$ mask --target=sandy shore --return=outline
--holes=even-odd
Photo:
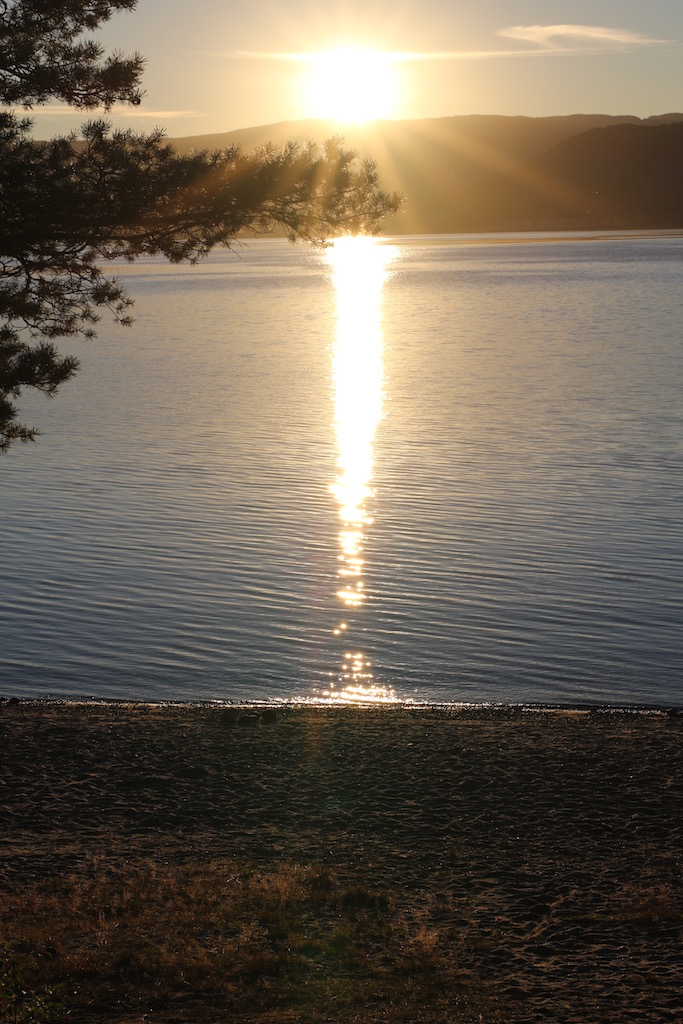
[[[580,1023],[683,1020],[682,926],[683,800],[683,715],[469,709],[294,708],[231,714],[215,708],[0,703],[0,707],[0,960],[33,956],[31,925],[18,908],[53,900],[57,878],[72,902],[75,883],[106,870],[109,886],[141,864],[155,871],[225,872],[224,879],[272,879],[295,869],[298,904],[280,893],[280,903],[294,908],[287,948],[295,959],[302,990],[319,994],[297,1008],[295,996],[278,992],[291,977],[273,929],[263,941],[279,951],[278,969],[264,965],[262,977],[243,974],[203,997],[203,1021],[348,1020],[478,1020]],[[104,1017],[101,1006],[74,994],[68,1020],[196,1020],[198,998],[170,996],[158,994],[145,1012],[123,996]],[[347,954],[340,937],[328,948],[320,937],[342,919],[355,938]],[[392,975],[417,978],[415,991],[392,1002]],[[358,980],[355,997],[333,988],[335,970]],[[382,946],[400,935],[405,951],[388,953]],[[306,916],[308,940],[296,931],[295,915]],[[313,893],[322,890],[320,921],[315,922]],[[115,917],[114,910],[100,913],[100,932]],[[260,994],[251,1003],[238,1000],[251,990]],[[120,911],[111,929],[126,926]],[[361,967],[357,947],[368,944]],[[82,962],[70,954],[70,973]],[[366,1000],[361,982],[374,985]]]

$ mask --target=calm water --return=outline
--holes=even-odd
[[[37,395],[21,409],[44,432],[36,446],[16,448],[0,462],[3,555],[0,567],[0,694],[105,698],[271,700],[357,694],[437,701],[683,703],[683,238],[551,240],[515,237],[482,245],[458,237],[341,245],[326,254],[265,239],[234,253],[218,253],[198,268],[175,268],[153,261],[118,269],[136,303],[136,324],[128,331],[103,322],[98,341],[64,346],[82,357],[82,371],[52,403]]]

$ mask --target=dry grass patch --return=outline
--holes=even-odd
[[[5,1018],[19,1021],[50,1020],[128,1022],[146,1019],[262,1022],[373,1021],[497,1020],[502,1018],[477,981],[459,971],[459,938],[433,921],[428,902],[405,906],[400,893],[382,892],[344,883],[328,869],[285,863],[269,872],[223,860],[205,864],[170,865],[151,862],[121,868],[95,862],[80,875],[58,876],[25,887],[0,903],[0,957],[4,963]],[[11,997],[11,972],[16,973],[24,998]]]

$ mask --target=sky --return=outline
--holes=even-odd
[[[171,137],[213,133],[316,116],[336,118],[341,124],[365,117],[422,118],[469,114],[544,116],[583,113],[651,115],[683,110],[683,0],[380,0],[139,0],[136,11],[117,15],[95,35],[109,49],[140,52],[148,59],[143,84],[146,93],[141,108],[117,108],[107,116],[117,126],[145,130],[160,127]],[[61,105],[32,112],[38,137],[76,130],[85,118]]]

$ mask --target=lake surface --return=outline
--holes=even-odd
[[[114,699],[258,701],[370,697],[374,699],[683,705],[683,238],[621,236],[612,239],[504,235],[483,241],[458,236],[345,243],[325,252],[263,239],[189,269],[149,260],[116,270],[137,304],[131,330],[102,321],[97,341],[64,344],[82,360],[81,373],[51,402],[37,395],[21,403],[23,419],[43,430],[36,445],[14,448],[0,463],[3,555],[0,566],[0,694]]]

